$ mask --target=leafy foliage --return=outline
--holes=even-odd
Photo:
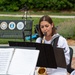
[[[65,21],[58,25],[57,32],[64,36],[66,38],[71,39],[75,39],[75,20],[73,19],[71,20]]]
[[[73,0],[0,0],[0,11],[17,11],[23,8],[25,4],[27,5],[30,10],[57,10],[55,11],[60,10],[75,10],[75,3],[74,5],[75,1]]]

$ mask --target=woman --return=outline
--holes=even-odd
[[[39,36],[36,40],[37,43],[41,43],[42,41],[42,43],[51,44],[51,43],[53,40],[54,39],[59,36],[58,43],[57,42],[57,47],[62,48],[64,48],[64,52],[67,66],[69,63],[70,58],[69,51],[70,53],[69,49],[66,39],[60,35],[56,32],[56,29],[52,20],[48,15],[44,15],[46,16],[41,17],[39,21],[39,32],[40,38]],[[65,68],[57,67],[57,69],[51,68],[46,68],[47,71],[47,75],[67,75],[67,70]],[[37,69],[38,69],[38,68],[37,67]],[[37,74],[37,73],[36,72],[36,74]]]

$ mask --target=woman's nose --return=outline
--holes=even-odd
[[[44,31],[46,31],[46,27],[44,27]]]

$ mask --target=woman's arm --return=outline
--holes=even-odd
[[[58,42],[58,47],[63,48],[64,48],[64,52],[66,61],[67,66],[68,65],[70,61],[70,52],[68,44],[65,38],[61,36],[60,35]]]

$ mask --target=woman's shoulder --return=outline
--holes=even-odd
[[[59,40],[64,42],[65,40],[66,42],[66,38],[60,35]]]
[[[62,48],[63,47],[68,45],[66,38],[65,38],[62,36],[60,36],[58,42],[58,46],[59,44]]]
[[[57,33],[58,34],[54,34],[52,38],[52,41],[57,38],[60,40],[58,41],[62,41],[60,42],[65,41],[66,41],[66,38],[65,38],[61,35]]]
[[[38,37],[36,40],[37,43],[40,43],[42,39],[41,37]]]

